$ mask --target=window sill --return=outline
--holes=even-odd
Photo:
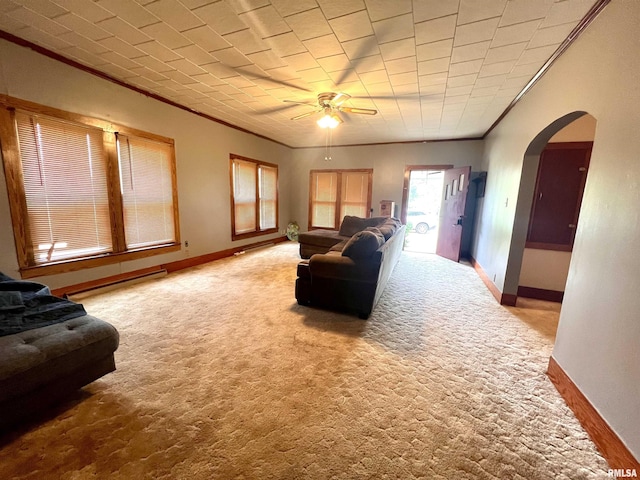
[[[260,236],[271,234],[278,233],[278,227],[254,232],[249,232],[241,234],[232,234],[232,239],[233,241]]]
[[[174,243],[119,253],[111,253],[85,258],[75,259],[40,265],[20,268],[20,274],[23,279],[38,277],[71,272],[113,264],[177,251],[181,249],[181,243]]]

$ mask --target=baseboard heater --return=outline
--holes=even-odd
[[[242,255],[246,253],[248,253],[267,247],[275,245],[275,243],[273,242],[267,242],[262,244],[254,245],[252,246],[234,253],[233,255],[236,256]]]
[[[159,269],[159,270],[142,274],[134,274],[127,278],[110,281],[108,279],[103,283],[74,291],[68,292],[64,296],[73,301],[80,300],[89,296],[114,290],[125,286],[129,286],[149,280],[163,277],[167,275],[167,269]]]

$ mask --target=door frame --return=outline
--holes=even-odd
[[[434,171],[447,170],[452,168],[455,166],[448,164],[450,165],[406,165],[404,173],[403,194],[402,199],[400,219],[405,226],[407,222],[408,204],[408,196],[411,172],[414,171],[427,171],[431,170]]]

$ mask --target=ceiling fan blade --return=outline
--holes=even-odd
[[[286,81],[276,79],[270,76],[258,74],[248,69],[239,67],[228,67],[232,70],[250,79],[259,79],[275,85],[288,87],[294,89],[306,92],[312,92],[309,89]]]
[[[347,113],[351,113],[369,115],[376,115],[378,110],[352,107],[339,107],[338,110]]]
[[[296,116],[291,118],[291,120],[296,120],[304,118],[315,114],[321,111],[322,110],[316,110],[308,112]]]
[[[338,93],[332,100],[332,101],[335,106],[339,106],[343,104],[344,102],[350,100],[351,96],[345,93]]]

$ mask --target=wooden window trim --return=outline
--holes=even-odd
[[[173,139],[111,122],[46,106],[0,94],[0,131],[1,147],[17,256],[21,278],[27,278],[64,273],[102,266],[180,250],[181,246],[179,224],[175,146]],[[27,248],[31,238],[29,230],[28,214],[14,114],[15,109],[101,129],[103,133],[103,143],[107,156],[107,188],[109,196],[110,215],[113,243],[113,252],[94,256],[35,265],[32,257]],[[116,133],[153,140],[171,145],[171,173],[173,196],[173,210],[175,242],[126,251],[124,232],[124,219],[120,191],[120,184],[116,146]]]
[[[230,154],[230,196],[232,231],[232,241],[239,240],[276,233],[279,231],[279,165],[234,154]],[[256,208],[256,231],[236,234],[235,204],[233,174],[234,160],[239,160],[253,163],[257,165],[256,172],[256,196],[255,200]],[[262,166],[276,169],[276,223],[275,227],[266,229],[260,229],[259,194],[259,167]]]
[[[341,221],[340,215],[341,207],[342,185],[342,173],[367,173],[368,177],[367,212],[370,213],[372,206],[372,195],[373,169],[312,169],[309,174],[309,190],[308,213],[308,231],[320,229],[333,230],[337,231],[339,229]],[[318,227],[312,226],[312,210],[313,201],[312,194],[313,176],[317,173],[337,173],[337,179],[336,205],[334,223],[334,228],[329,229],[325,227]]]

